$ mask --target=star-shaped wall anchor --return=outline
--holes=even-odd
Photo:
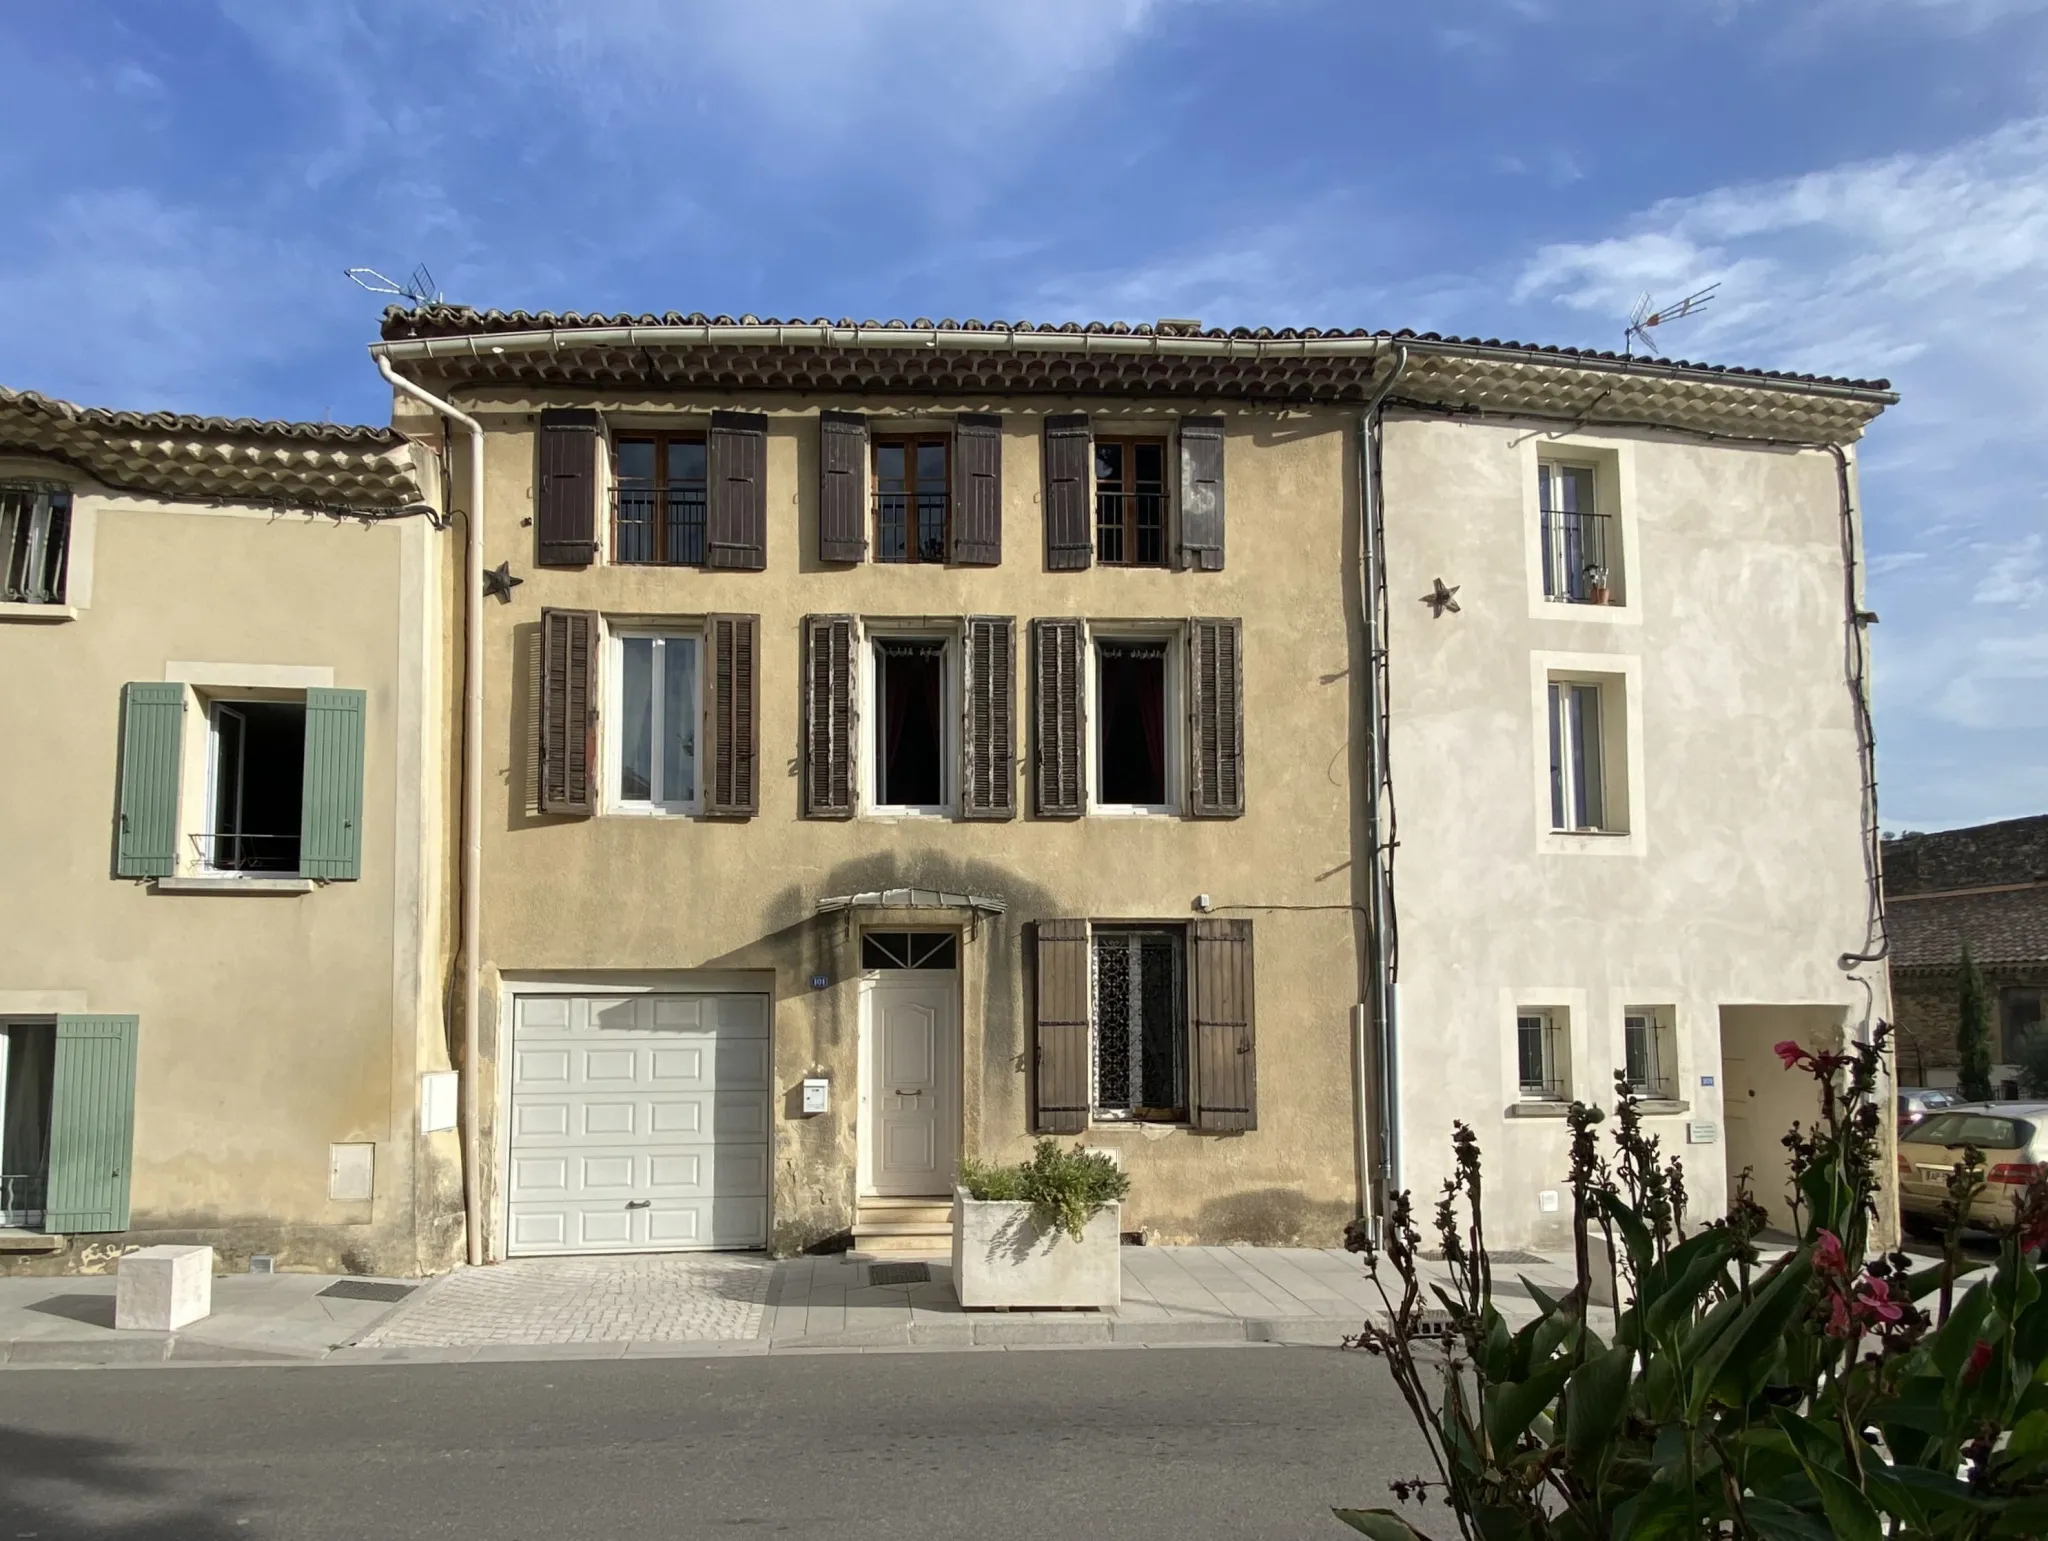
[[[1461,608],[1455,597],[1461,586],[1447,586],[1439,576],[1433,580],[1433,592],[1421,596],[1420,602],[1430,606],[1434,617],[1441,618],[1445,612],[1458,613]]]
[[[511,590],[525,581],[512,574],[507,561],[500,563],[497,568],[486,571],[483,575],[484,592],[486,596],[495,596],[503,603],[511,603]]]

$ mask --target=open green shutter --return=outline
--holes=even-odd
[[[183,684],[146,682],[124,684],[116,870],[121,877],[168,877],[176,871],[179,768],[186,690]]]
[[[129,1226],[138,1017],[130,1015],[59,1015],[56,1024],[45,1228],[58,1234],[123,1231]]]
[[[300,872],[304,877],[328,880],[355,880],[359,877],[365,691],[309,687],[306,700]]]

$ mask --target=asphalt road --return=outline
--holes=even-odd
[[[0,1371],[0,1541],[117,1538],[121,1541],[311,1541],[315,1538],[544,1538],[830,1536],[836,1541],[933,1538],[1339,1538],[1353,1534],[1328,1515],[1332,1504],[1387,1503],[1386,1480],[1415,1471],[1421,1448],[1383,1368],[1363,1355],[1330,1349],[1245,1348],[820,1355],[753,1358],[282,1369]]]

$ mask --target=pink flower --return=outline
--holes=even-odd
[[[1963,1378],[1966,1382],[1974,1380],[1989,1367],[1993,1354],[1992,1346],[1987,1340],[1979,1339],[1974,1346],[1963,1372]]]
[[[1793,1040],[1784,1040],[1774,1045],[1774,1051],[1786,1069],[1792,1069],[1811,1058],[1808,1052]]]
[[[1842,1277],[1847,1271],[1846,1259],[1839,1238],[1829,1230],[1824,1228],[1818,1231],[1813,1261],[1816,1271]]]
[[[1847,1302],[1840,1293],[1830,1293],[1830,1316],[1825,1330],[1829,1336],[1844,1339],[1849,1338],[1854,1331]]]
[[[1903,1314],[1903,1306],[1890,1299],[1887,1280],[1865,1277],[1859,1284],[1859,1295],[1855,1303],[1857,1316],[1866,1323],[1899,1321]]]

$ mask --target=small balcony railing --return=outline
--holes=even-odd
[[[1165,538],[1167,502],[1165,492],[1098,489],[1096,502],[1097,560],[1108,565],[1164,565],[1167,557]]]
[[[875,494],[877,529],[877,560],[887,562],[945,562],[948,554],[946,549],[949,496],[944,489],[914,493],[879,491]]]
[[[1546,599],[1561,602],[1599,604],[1616,603],[1617,587],[1610,565],[1610,523],[1608,515],[1545,510],[1542,514],[1542,558]]]
[[[46,1206],[46,1174],[0,1174],[0,1224],[11,1226],[31,1226],[42,1223]]]
[[[202,872],[283,875],[297,874],[300,866],[300,836],[296,834],[219,833],[208,832],[188,834]]]
[[[707,492],[701,484],[680,487],[654,488],[617,487],[614,493],[614,562],[628,564],[704,565],[706,558]]]

